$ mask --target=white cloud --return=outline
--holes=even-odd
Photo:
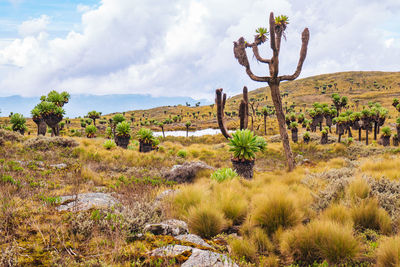
[[[26,21],[25,21],[18,27],[18,31],[21,36],[25,37],[30,36],[34,36],[40,33],[45,31],[47,26],[50,22],[50,18],[46,15],[42,15],[41,17]]]
[[[164,2],[153,0],[144,1],[134,0],[103,0],[98,7],[77,6],[77,11],[82,13],[81,33],[72,31],[63,38],[51,38],[44,32],[50,20],[45,16],[24,23],[23,37],[0,49],[0,75],[5,78],[0,80],[0,91],[4,94],[40,95],[51,89],[66,90],[72,93],[92,93],[97,94],[120,93],[138,93],[169,96],[187,96],[212,99],[214,88],[223,87],[230,95],[239,92],[245,84],[252,89],[263,85],[251,81],[233,57],[233,42],[243,35],[248,40],[253,39],[254,29],[260,26],[267,26],[269,11],[273,11],[277,14],[289,14],[290,22],[287,32],[287,41],[283,41],[280,64],[281,74],[291,74],[295,69],[301,44],[300,35],[305,26],[309,27],[311,34],[309,49],[302,76],[346,70],[396,70],[400,56],[399,33],[381,26],[378,21],[389,22],[400,14],[400,4],[393,0],[376,1],[346,0],[309,1],[269,0],[244,1],[240,0],[179,0]],[[253,71],[260,75],[266,75],[266,66],[251,60]],[[260,51],[265,55],[270,55],[269,46],[265,45]],[[250,49],[247,54],[252,58]]]

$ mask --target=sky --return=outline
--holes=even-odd
[[[306,26],[311,31],[308,53],[300,78],[326,73],[363,70],[400,71],[400,0],[394,0],[219,0],[101,0],[0,0],[0,97],[13,95],[30,96],[40,96],[52,90],[67,91],[73,94],[149,94],[153,96],[180,96],[212,100],[216,89],[221,88],[230,95],[238,94],[246,84],[250,90],[266,85],[250,80],[242,66],[238,64],[233,55],[233,42],[242,36],[249,41],[253,41],[256,27],[268,27],[269,11],[277,15],[284,14],[289,16],[289,23],[286,34],[286,40],[282,43],[280,59],[280,74],[292,74],[297,64],[301,42],[301,33]],[[255,61],[252,52],[247,50],[254,74],[266,77],[268,67]],[[266,43],[260,49],[262,56],[266,58],[272,56],[269,47]]]

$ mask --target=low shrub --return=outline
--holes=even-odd
[[[238,176],[238,175],[235,171],[230,168],[223,168],[219,169],[211,174],[211,179],[215,180],[218,182],[222,182],[228,180],[230,180]]]
[[[380,267],[395,267],[400,266],[400,237],[398,236],[394,236],[396,237],[392,237],[388,238],[382,242],[377,251],[377,266]]]
[[[307,266],[314,263],[314,262],[321,263],[325,260],[330,264],[334,265],[335,264],[345,263],[353,258],[357,255],[359,248],[358,242],[353,235],[352,228],[338,223],[326,220],[316,220],[304,226],[303,225],[284,234],[281,241],[281,250],[291,256],[295,262]]]
[[[225,221],[222,214],[219,210],[214,207],[210,205],[199,205],[190,209],[187,218],[189,229],[194,233],[204,238],[209,239],[213,237],[222,232],[225,225]]]
[[[285,229],[289,228],[296,225],[300,221],[300,216],[298,211],[295,205],[295,202],[293,198],[281,192],[272,192],[272,194],[264,195],[256,201],[255,205],[255,209],[251,215],[256,225],[262,228],[270,235],[280,228]]]
[[[25,142],[25,146],[31,148],[41,150],[48,150],[54,147],[75,147],[79,145],[78,142],[71,138],[55,137],[50,137],[38,136],[38,137],[30,139]]]
[[[0,138],[1,138],[5,141],[21,141],[23,137],[20,133],[9,131],[11,130],[0,129]]]
[[[352,210],[352,216],[355,226],[361,229],[370,229],[374,230],[379,231],[384,234],[390,233],[392,229],[391,223],[391,219],[388,213],[383,209],[379,207],[376,199],[368,199],[362,201],[360,205],[356,205]]]

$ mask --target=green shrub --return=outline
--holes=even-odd
[[[299,221],[300,217],[295,205],[295,201],[290,197],[284,194],[280,193],[273,193],[271,194],[265,195],[256,201],[255,208],[254,212],[252,214],[252,218],[257,226],[259,226],[262,228],[270,235],[280,228],[286,229],[296,225]]]
[[[187,153],[186,150],[180,150],[177,152],[177,156],[182,158],[186,158],[187,157]]]
[[[376,199],[367,199],[362,201],[360,205],[355,206],[352,211],[352,217],[356,227],[363,229],[370,229],[379,231],[384,234],[390,233],[392,229],[391,223],[391,219],[387,212],[383,209],[378,207],[378,203]]]
[[[218,182],[222,182],[226,180],[230,180],[238,176],[238,174],[233,169],[229,168],[222,168],[215,171],[215,172],[211,174],[211,179],[215,180]]]
[[[122,122],[126,120],[124,116],[121,114],[117,114],[113,116],[112,120],[114,125],[117,125]]]
[[[116,147],[116,145],[114,141],[112,140],[107,140],[103,143],[103,147],[108,150],[112,149],[112,148]]]
[[[316,220],[304,226],[303,225],[284,234],[281,243],[281,248],[284,253],[289,255],[297,262],[301,262],[302,265],[307,266],[314,263],[314,262],[321,263],[326,259],[330,265],[333,265],[343,263],[352,259],[357,255],[359,248],[359,244],[353,235],[352,228],[335,222],[324,220],[320,221]]]
[[[97,131],[97,127],[93,125],[88,125],[85,129],[86,134],[88,138],[93,138],[95,135]]]
[[[380,267],[395,267],[400,266],[400,239],[399,235],[394,237],[390,237],[383,241],[382,242],[379,247],[377,251],[377,266]]]
[[[214,207],[210,205],[198,205],[200,206],[193,207],[189,210],[189,214],[187,218],[188,222],[189,229],[194,233],[204,238],[209,239],[213,237],[222,232],[225,224],[225,221],[222,214],[219,210]]]
[[[118,123],[116,127],[116,135],[121,136],[130,136],[131,129],[130,128],[130,123],[124,121],[119,123]]]

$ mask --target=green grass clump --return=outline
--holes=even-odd
[[[384,234],[389,234],[392,230],[391,219],[388,213],[383,209],[379,207],[376,199],[367,199],[362,201],[360,205],[355,206],[352,211],[352,216],[355,226],[361,229],[370,229],[374,230],[379,231]]]
[[[175,194],[173,199],[172,200],[173,209],[177,216],[181,218],[185,218],[188,213],[189,209],[195,206],[199,205],[206,196],[206,194],[202,188],[201,187],[189,186],[188,186],[181,189]]]
[[[382,242],[377,251],[377,266],[380,267],[395,267],[400,266],[400,237],[398,236],[394,236],[396,237],[392,237],[388,238]]]
[[[103,143],[103,147],[108,150],[110,150],[115,147],[116,147],[116,145],[114,141],[112,140],[107,140]]]
[[[182,158],[186,158],[187,156],[187,151],[185,150],[180,150],[177,152],[177,156]]]
[[[229,168],[223,168],[219,169],[211,174],[211,179],[215,180],[218,182],[222,182],[228,180],[230,180],[238,176],[238,174],[233,169]]]
[[[353,235],[352,228],[338,223],[326,220],[320,221],[316,220],[304,226],[303,225],[284,234],[281,241],[281,248],[283,252],[288,254],[293,258],[296,263],[308,264],[321,263],[325,260],[332,265],[344,263],[354,258],[357,254],[359,250],[359,243]]]
[[[221,233],[225,225],[225,221],[223,216],[221,212],[216,208],[209,205],[199,205],[191,208],[187,217],[189,229],[194,233],[202,237],[203,238],[210,239],[220,233]]]
[[[348,194],[351,200],[356,201],[362,199],[366,199],[369,195],[370,191],[370,187],[368,183],[363,179],[362,178],[358,178],[351,182],[348,188]]]

